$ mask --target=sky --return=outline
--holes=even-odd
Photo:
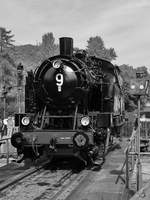
[[[118,56],[115,63],[119,65],[124,64],[128,64],[134,67],[145,66],[150,70],[150,0],[0,0],[0,27],[4,27],[9,30],[11,30],[14,35],[15,43],[16,45],[29,44],[35,44],[40,41],[41,43],[42,35],[49,32],[53,32],[57,44],[58,42],[58,38],[63,36],[72,37],[74,40],[74,46],[85,49],[87,45],[87,41],[90,37],[101,36],[107,48],[113,47],[115,50]]]

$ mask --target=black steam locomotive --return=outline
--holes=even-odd
[[[27,157],[31,156],[36,158],[41,155],[45,154],[49,157],[54,156],[75,156],[82,160],[87,164],[89,160],[93,160],[98,155],[100,147],[103,143],[105,147],[107,147],[111,137],[119,128],[123,123],[124,119],[124,104],[122,88],[122,79],[120,75],[120,71],[118,67],[113,65],[108,61],[87,55],[86,51],[80,51],[73,54],[73,38],[60,38],[60,55],[48,58],[33,72],[31,70],[26,78],[25,93],[25,113],[19,113],[15,115],[15,124],[18,128],[18,131],[12,135],[11,141],[13,146],[15,147]]]

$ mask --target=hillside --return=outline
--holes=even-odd
[[[8,91],[7,96],[7,109],[8,113],[12,113],[15,112],[16,108],[17,96],[17,87],[16,89],[17,81],[17,66],[20,62],[23,64],[24,68],[24,75],[26,75],[26,71],[28,71],[35,68],[40,65],[42,61],[46,58],[50,57],[50,56],[58,54],[58,48],[55,49],[57,50],[52,52],[42,49],[42,46],[38,46],[27,44],[29,45],[26,45],[16,46],[10,49],[7,49],[7,53],[1,53],[0,56],[0,81],[1,85],[0,90],[1,88],[1,99],[3,102],[3,88],[4,84],[8,89],[11,85],[12,89]],[[146,67],[134,68],[131,66],[124,64],[120,66],[119,66],[122,76],[127,84],[127,88],[125,88],[127,93],[127,99],[128,103],[127,106],[128,108],[130,104],[132,106],[130,107],[135,107],[134,103],[135,103],[134,99],[129,99],[129,95],[128,94],[129,90],[129,86],[130,80],[135,79],[136,77],[136,71],[139,70],[144,70],[148,75],[147,69]],[[3,104],[1,104],[0,107],[0,116],[2,116],[3,110]]]
[[[28,45],[15,46],[14,48],[9,50],[8,52],[12,59],[15,60],[16,65],[17,64],[21,62],[23,65],[25,69],[25,70],[29,70],[34,68],[38,65],[40,64],[41,60],[39,54],[40,50],[39,46],[36,46],[28,44]]]

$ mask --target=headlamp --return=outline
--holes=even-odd
[[[22,125],[26,126],[29,125],[30,121],[29,117],[23,117],[21,121]]]
[[[53,68],[57,69],[61,67],[62,63],[62,61],[60,60],[57,60],[53,61]]]
[[[133,83],[131,86],[131,89],[135,89],[135,85]]]
[[[88,116],[86,116],[82,118],[81,121],[81,125],[84,126],[88,126],[90,124],[90,120]]]
[[[138,87],[142,90],[144,89],[144,85],[142,84]]]

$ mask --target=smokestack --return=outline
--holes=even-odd
[[[72,56],[73,54],[73,39],[68,37],[61,37],[63,38],[59,38],[60,51],[60,55],[65,56]]]

